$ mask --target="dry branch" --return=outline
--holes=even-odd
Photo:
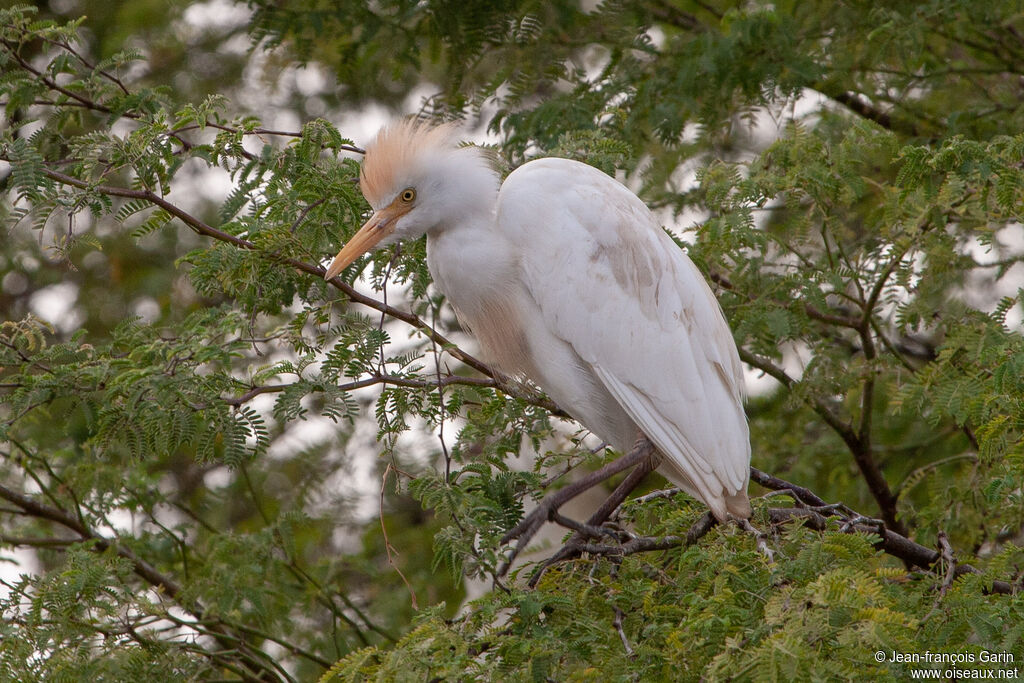
[[[943,533],[938,540],[942,551],[924,546],[886,527],[885,522],[861,515],[842,503],[828,503],[808,489],[751,467],[751,479],[768,489],[790,493],[798,504],[796,508],[766,508],[767,517],[773,526],[797,521],[816,531],[826,531],[829,527],[830,519],[838,519],[840,532],[874,535],[879,539],[872,543],[876,548],[913,566],[932,571],[937,563],[943,562],[947,568],[942,590],[947,591],[955,578],[967,574],[981,574],[981,571],[968,564],[956,563],[952,549]],[[638,553],[662,550],[694,545],[718,523],[710,513],[705,513],[691,527],[685,537],[676,536],[654,537],[626,535],[596,530],[587,525],[567,521],[560,515],[552,517],[552,521],[589,538],[620,538],[620,543],[570,542],[551,559],[540,566],[545,569],[555,562],[571,559],[583,553],[618,558]],[[990,593],[1003,594],[1014,594],[1022,587],[1018,584],[994,579]],[[668,497],[679,491],[673,489],[644,495],[640,500]]]

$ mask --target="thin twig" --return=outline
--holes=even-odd
[[[326,196],[310,203],[301,211],[299,215],[289,228],[289,233],[294,234],[297,229],[312,210],[327,201]]]
[[[387,478],[392,469],[392,465],[389,462],[382,476],[382,481],[379,500],[379,518],[389,565],[395,570],[405,584],[409,592],[411,600],[412,607],[417,610],[419,609],[415,591],[411,584],[398,566],[394,560],[393,554],[397,554],[397,550],[391,545],[387,533],[384,512],[384,501]]]
[[[413,313],[401,310],[359,292],[337,276],[328,283],[344,294],[349,301],[369,307],[391,318],[407,323],[421,332],[449,354],[466,365],[492,378],[504,393],[542,408],[557,416],[567,417],[566,413],[552,402],[501,380],[500,375],[487,364],[464,351]],[[155,204],[183,222],[195,232],[246,250],[259,251],[257,245],[250,241],[215,228],[151,191],[93,184],[51,169],[45,169],[47,176],[61,183],[111,196],[144,200]],[[299,271],[323,279],[325,268],[286,256],[276,260]]]
[[[631,647],[623,628],[623,611],[617,606],[613,606],[615,617],[613,621],[613,626],[617,632],[624,647],[627,656],[631,658],[635,656],[635,652]]]
[[[949,542],[948,537],[945,531],[940,530],[937,535],[937,541],[941,551],[941,558],[946,567],[946,575],[940,590],[940,596],[945,594],[951,587],[956,577],[957,564],[953,550]]]

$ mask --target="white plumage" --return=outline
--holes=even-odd
[[[672,482],[707,504],[718,519],[749,517],[748,485],[750,446],[743,406],[743,377],[736,347],[717,301],[697,268],[662,229],[643,202],[618,182],[586,164],[558,158],[539,159],[519,167],[501,184],[479,149],[452,145],[451,131],[406,121],[384,128],[366,152],[361,188],[376,212],[328,268],[331,278],[369,248],[427,233],[428,266],[437,285],[477,337],[487,358],[507,373],[524,375],[539,385],[556,403],[616,449],[626,451],[642,431],[664,456],[659,471]]]

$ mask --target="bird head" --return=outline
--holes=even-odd
[[[492,210],[498,183],[497,176],[478,149],[471,147],[458,147],[454,141],[455,124],[433,125],[408,118],[383,128],[367,148],[360,175],[360,187],[374,213],[341,250],[328,268],[325,277],[330,280],[366,252],[407,239],[415,239],[429,232],[457,222],[470,211]]]

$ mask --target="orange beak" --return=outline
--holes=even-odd
[[[327,270],[325,279],[330,280],[361,256],[375,247],[382,239],[393,233],[398,218],[408,212],[412,208],[395,201],[386,207],[374,213],[370,218],[339,252]]]

